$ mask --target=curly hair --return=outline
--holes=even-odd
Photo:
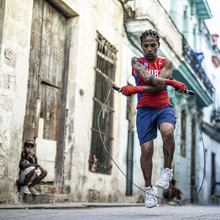
[[[150,29],[151,30],[146,30],[145,33],[144,31],[140,37],[141,43],[145,38],[150,37],[156,38],[156,41],[159,42],[160,38],[160,37],[157,32]]]

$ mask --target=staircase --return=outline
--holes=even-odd
[[[20,186],[18,186],[18,202],[22,204],[33,204],[31,205],[38,204],[53,204],[58,203],[73,202],[73,196],[70,194],[61,194],[60,195],[58,186],[48,185],[43,184],[39,184],[34,187],[34,188],[41,194],[36,196],[31,194],[30,195],[28,194],[20,193]]]

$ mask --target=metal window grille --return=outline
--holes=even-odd
[[[92,172],[107,174],[111,174],[112,165],[109,157],[106,153],[102,145],[98,131],[98,127],[97,120],[100,110],[107,97],[109,89],[114,83],[115,78],[116,56],[117,51],[115,47],[110,44],[100,33],[97,33],[97,61],[95,69],[96,74],[95,85],[95,90],[93,100],[94,100],[93,115],[91,144],[90,154],[89,161],[89,170]],[[109,99],[104,108],[102,114],[100,118],[100,128],[105,146],[111,154],[111,148],[113,139],[112,134],[113,118],[114,108],[113,110],[114,93],[111,93]]]

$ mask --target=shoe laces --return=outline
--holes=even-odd
[[[150,189],[147,188],[149,187],[144,187],[145,192],[144,193],[143,195],[149,199],[152,198],[154,198],[157,193],[157,189],[154,187]]]
[[[160,173],[162,177],[163,178],[168,179],[166,178],[170,178],[170,174],[172,177],[172,173],[173,169],[170,170],[170,171],[166,169],[162,168],[159,169],[161,170]]]

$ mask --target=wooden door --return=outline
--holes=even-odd
[[[33,5],[32,26],[30,47],[29,70],[28,86],[27,97],[26,112],[24,124],[23,141],[30,139],[33,140],[41,134],[43,139],[58,141],[59,125],[62,87],[62,83],[64,68],[64,56],[65,40],[66,18],[48,3],[44,0],[34,0]],[[44,122],[39,124],[39,120]],[[39,130],[41,131],[39,135]]]

